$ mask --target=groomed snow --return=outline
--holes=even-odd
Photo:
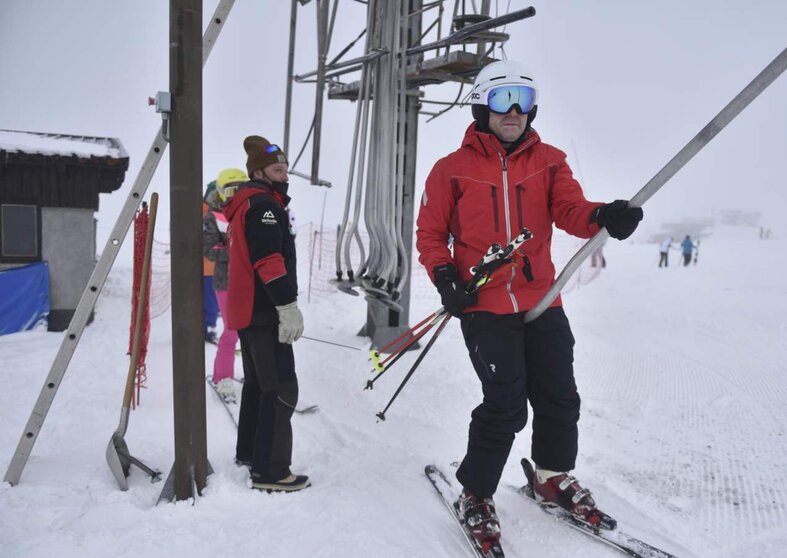
[[[469,414],[481,395],[456,323],[450,325],[382,422],[375,420],[417,355],[407,355],[370,391],[362,391],[370,370],[364,340],[354,335],[365,320],[365,303],[339,293],[302,302],[308,336],[365,348],[360,352],[302,339],[295,347],[303,403],[319,403],[320,413],[295,417],[294,471],[311,474],[314,486],[291,496],[250,491],[246,471],[233,465],[235,429],[212,392],[206,392],[209,460],[216,472],[197,502],[155,505],[162,489],[133,468],[129,492],[119,492],[103,454],[118,421],[127,364],[130,269],[115,269],[99,302],[95,321],[84,334],[18,485],[0,484],[0,554],[7,558],[126,557],[360,557],[469,556],[459,533],[422,474],[425,463],[434,462],[446,467],[463,456]],[[563,299],[574,331],[576,376],[583,402],[577,475],[625,530],[680,556],[787,556],[787,416],[787,286],[787,241],[760,241],[751,234],[703,239],[697,266],[677,267],[677,251],[669,269],[657,269],[657,246],[610,241],[606,246],[607,267],[597,279],[567,294]],[[523,483],[518,458],[529,455],[529,428],[518,437],[496,497],[506,549],[513,556],[605,558],[616,552],[558,524],[506,487]],[[59,346],[62,334],[28,332],[0,337],[0,467],[5,471]],[[141,407],[132,413],[126,440],[133,454],[168,474],[173,460],[173,444],[170,313],[154,320],[148,359],[148,389],[143,392]],[[412,324],[440,305],[436,295],[413,300]],[[209,346],[205,362],[213,363]]]

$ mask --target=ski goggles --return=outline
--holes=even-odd
[[[499,114],[506,114],[515,106],[520,114],[529,113],[534,107],[536,100],[536,92],[534,88],[523,85],[503,85],[489,89],[487,93],[486,104],[491,112]]]
[[[223,200],[221,201],[226,201],[235,195],[242,183],[238,182],[233,182],[226,185],[218,189],[219,197]]]

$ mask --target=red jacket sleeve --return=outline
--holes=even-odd
[[[558,152],[563,158],[552,169],[553,176],[550,191],[550,206],[551,216],[556,226],[572,235],[582,238],[590,238],[599,231],[599,225],[590,223],[590,215],[595,208],[603,204],[586,200],[579,184],[573,176],[572,172],[565,159],[565,154]]]
[[[444,171],[443,160],[437,162],[427,178],[424,192],[422,196],[417,219],[416,242],[416,247],[419,253],[419,262],[425,267],[430,279],[434,280],[432,273],[433,267],[454,262],[448,246],[450,233],[449,227],[455,208],[456,202],[449,178]]]

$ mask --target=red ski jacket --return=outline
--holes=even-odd
[[[227,235],[229,246],[229,272],[227,292],[227,307],[226,326],[235,331],[251,326],[278,324],[278,315],[274,307],[295,301],[297,296],[296,257],[294,237],[290,228],[290,220],[285,208],[290,198],[263,182],[252,180],[242,186],[222,210],[229,221]]]
[[[554,281],[555,269],[551,257],[552,224],[577,237],[589,238],[599,230],[598,225],[589,223],[591,211],[602,204],[587,201],[578,182],[574,179],[563,152],[543,142],[535,131],[528,132],[525,140],[509,155],[494,134],[477,131],[474,122],[466,131],[461,148],[438,161],[428,176],[417,220],[416,244],[420,260],[433,280],[432,270],[439,265],[453,263],[463,281],[471,279],[470,268],[476,265],[493,242],[504,246],[526,226],[533,234],[533,238],[525,242],[512,268],[500,270],[478,293],[478,303],[465,310],[507,314],[528,311],[541,299]],[[562,302],[559,296],[550,306],[560,306]],[[453,237],[453,254],[448,245]]]

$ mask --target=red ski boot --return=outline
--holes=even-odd
[[[614,528],[614,526],[608,526],[605,521],[608,516],[599,511],[589,490],[581,487],[578,482],[573,476],[563,473],[547,478],[544,483],[539,482],[537,472],[533,477],[532,486],[536,501],[544,505],[557,505],[571,513],[576,519],[589,524],[596,529],[600,527],[607,528]]]
[[[464,489],[455,505],[458,514],[466,530],[476,542],[485,555],[496,556],[499,549],[501,554],[500,543],[501,532],[498,518],[495,509],[495,505],[492,497],[481,499],[465,490]]]

